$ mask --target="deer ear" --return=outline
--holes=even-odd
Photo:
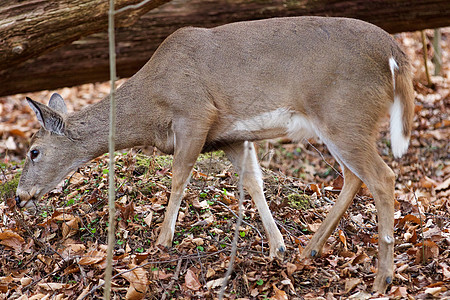
[[[48,106],[54,110],[62,115],[68,114],[67,113],[67,107],[62,96],[57,93],[54,93],[50,98]]]
[[[27,97],[26,98],[28,103],[32,109],[35,113],[39,122],[44,129],[52,133],[59,135],[64,135],[64,119],[62,115],[50,107],[35,101]]]

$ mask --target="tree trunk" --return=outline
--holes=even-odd
[[[237,21],[275,17],[304,15],[341,16],[362,19],[377,25],[392,33],[417,30],[450,25],[450,0],[375,0],[371,1],[361,0],[305,0],[301,1],[265,0],[175,0],[143,15],[134,25],[117,29],[117,71],[119,77],[128,77],[135,73],[149,58],[164,38],[177,29],[184,26],[194,26],[211,27],[231,22]],[[0,95],[3,95],[69,86],[98,81],[108,80],[108,49],[106,32],[99,32],[33,59],[28,60],[22,64],[1,70],[0,73],[3,83],[0,87]],[[93,31],[79,25],[77,37]],[[75,37],[69,37],[64,43],[72,41]],[[166,1],[160,0],[151,2],[161,3]],[[44,0],[37,0],[32,3],[38,3]],[[0,21],[2,11],[0,7]],[[121,0],[122,4],[127,0]],[[57,43],[53,43],[53,49]]]
[[[60,46],[65,45],[96,32],[106,31],[109,5],[107,1],[89,0],[60,0],[56,1],[40,0],[29,1],[3,0],[0,3],[0,49],[0,70],[11,67],[30,58],[39,56]],[[152,9],[171,0],[154,0],[139,8],[121,13],[116,16],[118,27],[131,25],[142,15]],[[141,0],[116,0],[116,9],[129,5],[139,3]]]

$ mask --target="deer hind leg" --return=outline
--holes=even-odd
[[[201,151],[205,141],[206,134],[200,135],[201,130],[193,130],[188,132],[182,131],[174,133],[176,144],[175,142],[175,147],[172,171],[172,184],[171,193],[165,215],[157,241],[157,244],[169,247],[171,247],[178,213],[183,196],[185,187],[189,181],[192,170],[197,158]]]
[[[340,206],[341,208],[331,209],[340,212],[333,215],[328,216],[324,222],[323,227],[338,221],[344,212],[344,208],[350,204],[352,198],[359,188],[362,180],[368,187],[374,197],[378,218],[379,247],[378,260],[378,271],[373,288],[376,292],[384,293],[388,285],[392,282],[394,267],[393,258],[394,254],[394,193],[395,175],[378,154],[374,143],[368,133],[366,141],[359,141],[358,147],[350,146],[355,144],[350,142],[344,143],[344,138],[340,139],[337,137],[332,141],[337,141],[335,144],[329,140],[326,143],[331,153],[345,166],[344,171],[345,179],[344,188],[339,197],[335,206]],[[306,255],[311,255],[316,248],[314,246],[319,244],[316,240],[324,242],[331,231],[323,229],[324,237],[313,238],[312,245],[307,247]],[[350,186],[347,190],[345,186],[348,182],[348,178],[350,173]],[[315,235],[322,233],[321,227]]]
[[[243,178],[243,184],[245,188],[249,193],[253,200],[258,210],[269,241],[270,253],[270,257],[272,258],[276,257],[282,259],[286,248],[281,234],[274,220],[266,201],[263,190],[263,185],[262,174],[258,163],[256,154],[253,143],[247,143],[247,159],[243,162],[245,143],[238,143],[225,147],[224,149],[229,159]],[[242,169],[244,169],[244,174],[242,174]]]
[[[373,287],[374,292],[384,293],[388,285],[392,282],[394,270],[394,202],[395,174],[381,158],[376,152],[371,156],[372,160],[371,171],[363,175],[363,180],[366,184],[374,197],[378,218],[378,270]]]
[[[339,221],[351,203],[355,195],[358,191],[362,183],[360,179],[344,165],[342,165],[344,177],[344,185],[335,204],[327,215],[327,216],[302,253],[303,258],[318,256],[321,252],[323,246],[336,227]]]

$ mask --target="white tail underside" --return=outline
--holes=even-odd
[[[402,104],[400,100],[396,95],[395,71],[398,70],[398,64],[392,56],[389,60],[389,64],[392,75],[393,84],[394,92],[394,102],[390,108],[390,126],[391,142],[391,146],[394,157],[399,158],[407,151],[409,144],[409,137],[405,137],[403,133],[403,111]]]
[[[402,105],[399,98],[395,97],[392,105],[390,109],[390,126],[391,142],[391,146],[394,157],[399,158],[407,151],[409,143],[409,137],[405,137],[403,133],[403,120]]]

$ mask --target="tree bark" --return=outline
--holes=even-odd
[[[301,0],[297,1],[275,0],[175,0],[145,14],[132,26],[124,27],[117,30],[117,72],[119,77],[128,77],[134,74],[151,56],[160,43],[170,34],[177,29],[184,26],[194,26],[211,27],[231,22],[237,21],[275,17],[304,15],[341,16],[362,19],[377,25],[391,33],[446,26],[450,26],[450,0],[375,0],[371,1],[361,0]],[[108,49],[106,32],[98,32],[41,56],[28,60],[22,64],[2,69],[0,73],[3,83],[0,87],[0,95],[3,95],[69,86],[92,82],[108,80]],[[78,26],[79,36],[93,31]],[[73,41],[72,36],[64,42]],[[154,1],[158,3],[165,2],[164,0]],[[36,0],[32,3],[44,1]],[[2,13],[0,8],[0,21]]]
[[[56,1],[38,0],[19,1],[15,0],[1,0],[0,5],[0,49],[0,70],[11,67],[32,57],[36,57],[63,45],[65,45],[96,32],[106,30],[108,15],[108,2],[95,0],[60,0]],[[142,15],[152,9],[171,0],[153,0],[140,8],[124,12],[116,15],[117,27],[130,26]],[[142,0],[116,0],[116,9],[129,5],[138,3]]]

